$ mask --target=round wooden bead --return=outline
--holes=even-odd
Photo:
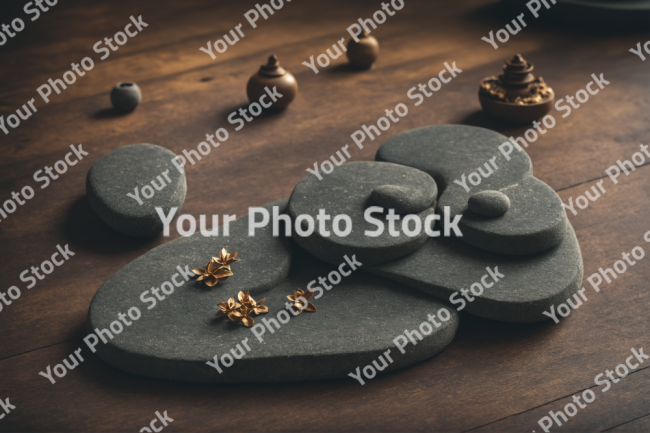
[[[365,29],[358,37],[359,41],[358,42],[353,39],[350,40],[347,45],[347,56],[350,63],[355,66],[360,68],[367,69],[371,67],[373,63],[377,60],[379,52],[379,45],[377,40],[373,36],[369,36]]]

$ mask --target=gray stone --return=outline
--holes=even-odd
[[[421,128],[400,134],[386,141],[377,154],[377,160],[409,165],[426,172],[434,178],[442,191],[437,204],[438,211],[449,205],[452,216],[463,214],[459,226],[464,236],[456,238],[430,238],[420,250],[390,262],[364,268],[364,270],[419,289],[452,303],[457,308],[486,318],[515,322],[534,322],[550,319],[550,313],[579,290],[583,274],[582,256],[574,231],[568,222],[559,197],[550,187],[532,176],[532,165],[525,152],[519,152],[506,137],[489,130],[466,126],[445,125]],[[500,217],[481,215],[470,208],[485,214],[485,208],[470,203],[470,197],[483,197],[478,204],[487,196],[506,195],[511,205]],[[494,283],[489,272],[497,273],[505,275]],[[467,181],[471,173],[476,173],[473,184]]]
[[[140,103],[142,97],[141,90],[137,84],[132,82],[120,82],[115,85],[110,94],[110,98],[113,105],[116,109],[127,112],[133,111]]]
[[[369,272],[421,290],[448,302],[452,302],[453,308],[463,307],[458,299],[465,299],[466,306],[462,311],[490,319],[513,322],[534,322],[552,319],[544,313],[557,312],[557,306],[573,296],[580,289],[583,276],[583,266],[579,245],[572,227],[568,224],[564,238],[558,246],[544,252],[526,256],[501,255],[488,252],[451,238],[432,238],[420,249],[408,256],[384,264],[363,268]],[[483,281],[489,286],[478,296],[468,292],[473,301],[469,302],[459,293],[461,289],[470,290],[474,283],[480,284],[484,275],[488,275]],[[492,271],[505,275],[496,282],[489,276],[488,266]],[[480,293],[479,287],[475,286],[473,290]]]
[[[153,144],[134,144],[113,150],[96,161],[88,172],[86,184],[87,196],[90,206],[107,225],[120,232],[134,237],[146,237],[155,236],[163,230],[163,222],[154,207],[161,207],[167,216],[173,206],[179,208],[173,217],[178,215],[185,198],[186,190],[185,174],[178,171],[171,161],[175,156],[171,151]],[[128,194],[139,197],[139,201],[127,195]],[[152,194],[152,198],[147,199]]]
[[[291,194],[287,210],[293,221],[300,215],[309,215],[316,221],[314,233],[310,236],[302,237],[294,233],[294,240],[302,247],[318,258],[332,264],[339,264],[345,254],[354,253],[365,264],[376,264],[409,254],[419,248],[428,238],[424,230],[414,237],[408,237],[401,230],[401,220],[398,224],[399,236],[394,237],[389,234],[386,216],[379,213],[372,213],[372,217],[382,221],[385,229],[378,237],[365,236],[365,231],[375,231],[378,227],[363,216],[367,208],[373,205],[370,196],[377,187],[387,185],[423,189],[429,194],[433,186],[433,182],[430,176],[423,172],[406,166],[379,162],[349,162],[338,167],[330,174],[323,174],[323,179],[319,180],[315,174],[309,174],[298,183]],[[349,215],[352,223],[352,232],[346,236],[338,236],[331,229],[332,220],[339,214]],[[332,219],[327,229],[331,231],[329,237],[321,232],[316,218],[322,208]],[[433,214],[433,209],[429,208],[417,214],[423,227],[425,217]]]
[[[417,168],[433,176],[442,192],[437,203],[438,212],[449,205],[452,218],[462,213],[459,227],[463,234],[462,241],[488,251],[503,254],[527,255],[544,251],[559,245],[566,231],[568,221],[560,198],[548,185],[532,176],[532,164],[526,153],[518,151],[507,137],[487,129],[458,125],[441,125],[420,128],[399,134],[386,141],[377,152],[376,159]],[[508,212],[499,218],[487,217],[468,211],[468,198],[478,192],[486,190],[500,191],[507,195],[511,203]],[[507,157],[498,149],[503,143],[505,151],[511,150]],[[470,176],[476,185],[469,183]]]
[[[408,214],[421,212],[432,206],[437,196],[437,187],[434,180],[431,177],[430,186],[421,186],[407,187],[392,185],[383,185],[374,189],[371,194],[371,199],[380,206],[389,209],[394,209],[396,213],[405,215]]]
[[[328,290],[314,286],[314,296],[310,301],[318,308],[316,313],[304,312],[290,319],[277,330],[272,323],[288,301],[286,297],[299,288],[305,290],[311,281],[338,269],[319,261],[302,250],[296,251],[289,275],[290,250],[286,239],[272,237],[270,227],[257,230],[254,239],[247,235],[248,216],[231,224],[230,238],[204,238],[199,235],[175,240],[154,249],[123,268],[101,286],[91,304],[88,320],[88,330],[107,328],[123,313],[135,306],[141,310],[142,317],[105,344],[99,341],[96,354],[106,362],[129,373],[152,378],[190,382],[231,383],[295,381],[344,378],[376,360],[389,349],[392,361],[383,372],[405,367],[429,358],[440,352],[452,341],[459,323],[458,314],[426,294],[377,277],[355,271]],[[141,293],[170,279],[177,265],[202,266],[224,246],[231,252],[238,250],[241,261],[231,265],[234,276],[210,289],[193,280],[186,282],[149,311],[141,300]],[[225,317],[216,318],[217,304],[237,295],[239,291],[251,291],[255,301],[265,297],[270,313],[253,316],[257,324],[269,323],[274,332],[266,331],[261,342],[240,322],[232,322]],[[409,344],[402,355],[392,341],[407,330],[420,330],[420,324],[445,307],[450,314],[450,319],[434,330],[415,345]],[[206,363],[233,350],[238,354],[247,350],[241,342],[246,339],[251,351],[226,368],[220,360],[221,374]]]
[[[507,212],[510,206],[510,201],[507,195],[499,191],[495,191],[486,190],[477,193],[471,196],[468,201],[468,207],[471,211],[483,216],[494,217],[503,215]]]

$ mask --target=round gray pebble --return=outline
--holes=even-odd
[[[138,84],[131,82],[120,82],[115,85],[110,94],[111,102],[116,109],[129,112],[134,110],[139,104],[142,98],[142,94]]]
[[[507,212],[510,206],[510,200],[505,194],[499,191],[487,190],[473,194],[468,201],[468,208],[472,211],[480,215],[491,217],[501,216]]]
[[[413,188],[403,186],[391,185],[383,185],[374,189],[371,194],[371,199],[379,205],[387,209],[394,209],[396,213],[404,215],[421,212],[432,206],[437,195],[437,186],[432,178],[427,187]]]

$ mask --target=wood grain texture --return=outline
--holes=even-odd
[[[23,295],[0,313],[0,398],[9,398],[17,408],[0,421],[0,431],[136,431],[147,425],[157,411],[167,411],[174,421],[166,431],[250,430],[387,431],[540,431],[537,420],[582,390],[594,386],[594,376],[621,363],[633,347],[650,349],[647,281],[650,276],[650,254],[597,294],[584,280],[588,301],[559,324],[511,325],[463,315],[457,338],[441,355],[410,368],[374,379],[362,387],[352,380],[270,385],[208,386],[157,381],[128,375],[106,365],[84,348],[84,362],[54,385],[37,374],[82,347],[88,305],[99,286],[125,264],[171,238],[131,239],[106,228],[85,201],[85,175],[95,160],[111,150],[130,143],[153,142],[178,153],[195,147],[218,128],[227,127],[231,138],[195,165],[187,167],[188,194],[182,212],[192,214],[244,214],[247,208],[288,196],[307,169],[350,143],[353,160],[372,160],[378,146],[395,133],[430,124],[460,123],[487,127],[517,137],[527,129],[494,122],[482,114],[477,95],[479,79],[499,72],[505,57],[520,51],[555,90],[557,97],[572,95],[590,81],[591,73],[602,74],[612,83],[565,119],[555,110],[556,126],[527,149],[533,161],[535,175],[556,189],[563,200],[575,198],[603,177],[606,194],[576,215],[568,214],[581,244],[586,277],[617,260],[637,245],[650,252],[643,236],[650,228],[649,167],[640,167],[614,186],[604,171],[619,159],[628,159],[649,136],[648,65],[627,51],[648,34],[598,34],[533,22],[497,51],[479,39],[515,18],[490,0],[443,2],[406,0],[406,7],[373,32],[381,43],[380,59],[369,72],[350,71],[342,57],[317,75],[301,64],[346,36],[345,27],[377,10],[380,1],[293,1],[255,29],[244,26],[245,37],[214,61],[198,49],[246,20],[242,16],[256,2],[192,0],[177,2],[141,0],[102,2],[69,1],[58,4],[0,49],[0,115],[6,116],[37,95],[36,88],[50,78],[59,78],[73,63],[91,55],[96,67],[47,105],[37,99],[37,113],[8,135],[0,134],[0,202],[27,184],[36,189],[36,196],[0,223],[0,291],[16,284]],[[648,431],[648,369],[633,373],[556,431]],[[229,113],[246,104],[245,83],[269,54],[274,52],[299,81],[300,95],[286,111],[257,119],[236,133],[226,120]],[[132,15],[141,15],[150,26],[103,62],[92,50],[93,43],[122,29]],[[408,105],[409,115],[359,150],[349,136],[399,103]],[[29,291],[19,278],[20,272],[50,257],[58,245],[68,244],[76,255]],[[119,116],[111,110],[107,94],[116,81],[135,80],[143,89],[144,101],[133,114]],[[72,143],[82,143],[89,155],[42,191],[32,177],[34,172],[63,158]],[[410,87],[426,82],[453,60],[464,72],[417,108],[406,96]],[[25,16],[18,10],[2,16]]]

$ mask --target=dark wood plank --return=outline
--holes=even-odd
[[[646,432],[650,430],[650,413],[645,415],[631,421],[626,422],[605,431],[618,433],[627,432]]]
[[[528,426],[536,432],[544,432],[539,422],[546,416],[549,420],[544,419],[541,423],[551,431],[569,431],[592,432],[610,431],[641,432],[646,432],[647,422],[642,419],[650,414],[650,404],[647,400],[647,390],[650,383],[650,367],[645,367],[630,374],[615,384],[607,391],[603,393],[604,386],[593,386],[589,388],[594,394],[585,396],[589,399],[594,398],[593,403],[586,403],[582,397],[584,391],[580,390],[566,397],[489,425],[471,430],[473,432],[499,432],[520,430],[522,426]],[[572,396],[577,396],[584,407],[578,409],[576,413],[572,407],[568,408],[569,415],[563,416],[557,413],[566,411],[566,405],[571,404],[577,406]],[[603,372],[616,366],[603,366]],[[552,418],[550,412],[554,414],[560,425]],[[628,422],[631,418],[636,421]],[[569,416],[574,413],[573,417]]]

